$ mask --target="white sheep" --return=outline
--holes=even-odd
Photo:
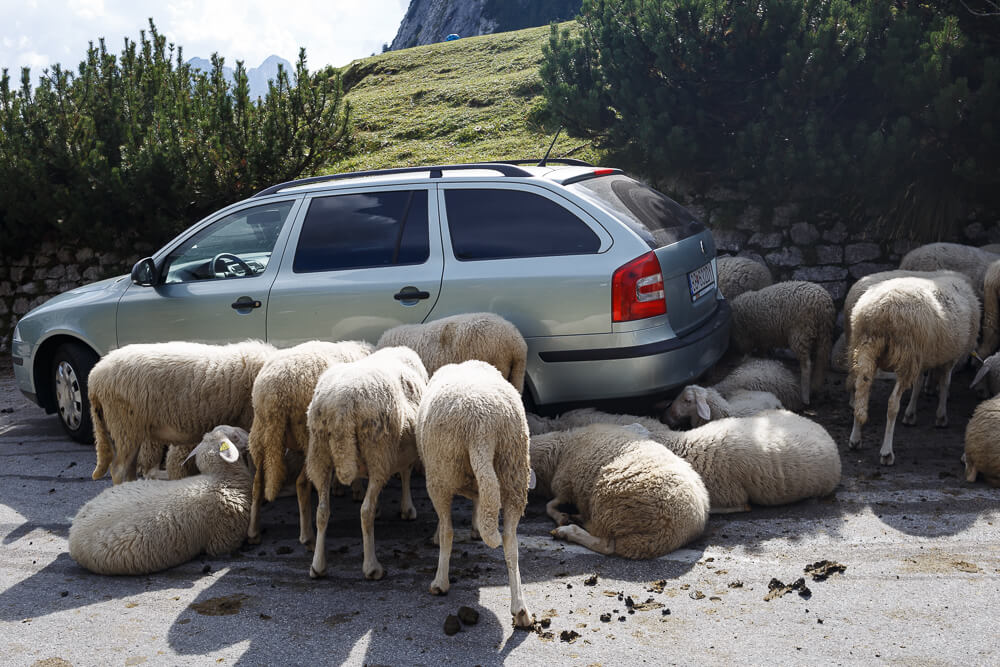
[[[394,474],[400,474],[402,481],[401,517],[408,520],[417,518],[410,491],[410,472],[418,457],[415,438],[415,427],[418,407],[428,378],[419,356],[408,347],[388,347],[376,351],[363,359],[331,368],[319,378],[307,414],[310,441],[306,457],[306,470],[309,479],[317,489],[319,499],[316,515],[316,545],[309,574],[314,578],[325,576],[326,564],[325,538],[330,512],[330,487],[333,469],[341,483],[349,484],[359,477],[368,477],[368,486],[360,512],[363,540],[363,572],[366,579],[381,579],[385,572],[377,558],[374,547],[374,518],[380,491]]]
[[[430,376],[442,366],[474,359],[485,361],[491,364],[521,393],[523,389],[527,354],[527,346],[522,335],[514,325],[499,315],[487,312],[456,315],[425,323],[400,325],[384,332],[377,343],[377,348],[404,345],[414,349],[420,356]]]
[[[1000,487],[1000,396],[981,402],[976,408],[966,428],[965,435],[964,458],[967,481],[974,482],[978,475],[982,475],[985,481],[992,486]]]
[[[110,470],[114,485],[136,479],[137,469],[149,474],[159,469],[167,445],[197,443],[205,433],[219,424],[229,424],[249,430],[253,417],[251,391],[258,372],[276,351],[271,345],[256,340],[222,346],[183,342],[128,345],[107,354],[92,369],[88,379],[88,393],[94,427],[97,461],[92,477],[97,480]]]
[[[717,265],[718,281],[717,289],[728,299],[732,299],[747,291],[758,290],[773,284],[773,279],[767,266],[762,263],[746,257],[732,256],[718,256],[716,261]]]
[[[902,257],[899,268],[903,270],[931,271],[948,270],[959,272],[967,276],[973,287],[975,294],[979,299],[983,299],[983,287],[985,275],[989,264],[1000,259],[1000,255],[977,247],[953,243],[937,242],[917,247]]]
[[[976,342],[980,319],[979,301],[966,280],[953,274],[929,277],[910,276],[890,279],[872,286],[858,300],[851,313],[851,333],[849,353],[854,386],[854,422],[849,442],[853,450],[861,445],[861,428],[868,419],[868,404],[872,380],[879,369],[895,372],[897,380],[888,400],[885,434],[880,452],[881,464],[890,465],[895,461],[892,446],[894,428],[902,392],[913,388],[902,422],[909,424],[915,423],[916,402],[923,370],[935,371],[939,380],[936,423],[940,428],[947,425],[946,407],[952,369],[972,352]]]
[[[577,543],[598,553],[636,559],[655,558],[675,550],[699,536],[704,529],[710,507],[709,495],[701,478],[688,463],[651,438],[644,428],[606,424],[594,424],[568,430],[555,431],[531,437],[531,459],[537,482],[537,492],[547,499],[546,511],[559,526],[551,533],[556,537]],[[573,504],[580,513],[572,517],[561,511],[558,506]]]
[[[807,406],[810,402],[810,391],[819,391],[822,386],[833,340],[832,335],[835,318],[835,308],[830,293],[823,287],[807,281],[785,281],[754,291],[747,292],[731,300],[732,312],[731,340],[738,351],[748,353],[776,348],[790,348],[798,360],[800,368],[800,388],[802,403]]]
[[[701,477],[709,493],[712,514],[749,511],[751,504],[771,506],[792,503],[806,498],[826,496],[833,492],[841,479],[841,462],[836,443],[822,426],[809,419],[785,410],[764,411],[750,417],[721,419],[687,431],[676,431],[649,417],[610,414],[587,408],[570,411],[555,419],[537,424],[539,428],[573,428],[596,423],[637,424],[645,428],[651,438],[686,460]]]
[[[109,487],[85,504],[72,520],[68,543],[70,556],[82,566],[95,573],[111,575],[152,573],[183,563],[203,552],[215,556],[235,551],[243,541],[249,516],[252,478],[245,455],[249,436],[245,430],[227,425],[218,427],[207,433],[191,453],[201,474],[178,480],[167,481],[146,479]]]
[[[733,392],[727,400],[716,388],[696,385],[687,385],[671,404],[664,416],[667,423],[673,426],[689,421],[692,426],[697,427],[711,420],[729,417],[745,417],[768,409],[782,409],[782,404],[773,393],[762,391],[751,391],[741,390]]]
[[[275,353],[263,367],[252,387],[253,426],[250,432],[249,451],[256,467],[253,488],[251,519],[248,526],[247,540],[252,544],[260,543],[260,510],[263,498],[274,502],[286,478],[285,448],[307,453],[309,442],[306,420],[307,410],[319,377],[333,365],[355,361],[369,355],[374,347],[362,341],[343,341],[339,342],[309,341]],[[311,514],[311,489],[304,465],[296,479],[301,543],[310,548],[314,542]]]
[[[431,377],[419,407],[417,425],[417,446],[425,468],[426,488],[438,516],[437,540],[439,545],[439,557],[436,575],[430,586],[431,594],[446,594],[450,586],[448,574],[453,537],[451,506],[454,495],[466,496],[474,501],[473,526],[487,546],[495,548],[501,544],[498,522],[499,510],[503,510],[503,545],[511,596],[511,611],[516,627],[531,627],[533,620],[522,593],[518,561],[517,525],[526,508],[530,473],[528,428],[523,404],[518,392],[496,368],[482,361],[471,360],[458,364],[444,365]]]
[[[982,324],[981,341],[976,353],[984,359],[996,352],[1000,341],[1000,259],[989,264],[984,277],[983,288],[983,305],[984,311]]]
[[[715,389],[724,397],[729,398],[737,391],[754,391],[769,392],[778,398],[784,408],[795,411],[802,408],[801,396],[799,383],[794,374],[785,364],[778,360],[752,357],[747,357],[725,375],[723,379],[711,385]]]

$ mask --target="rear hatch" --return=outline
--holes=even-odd
[[[679,335],[683,335],[711,317],[716,309],[716,277],[713,262],[716,252],[711,234],[691,212],[665,195],[618,172],[572,182],[567,186],[590,199],[599,202],[641,238],[657,256],[663,277],[667,316],[674,331]]]

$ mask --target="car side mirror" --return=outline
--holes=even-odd
[[[131,273],[131,279],[134,284],[142,286],[152,286],[156,283],[157,273],[155,263],[151,257],[140,259],[133,267]]]

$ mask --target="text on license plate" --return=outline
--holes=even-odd
[[[688,279],[691,297],[692,301],[695,301],[706,294],[715,284],[715,278],[711,263],[709,262],[688,274]]]

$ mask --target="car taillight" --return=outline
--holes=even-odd
[[[614,322],[631,321],[666,314],[663,281],[659,263],[654,252],[649,252],[615,270],[612,281],[612,313]]]

